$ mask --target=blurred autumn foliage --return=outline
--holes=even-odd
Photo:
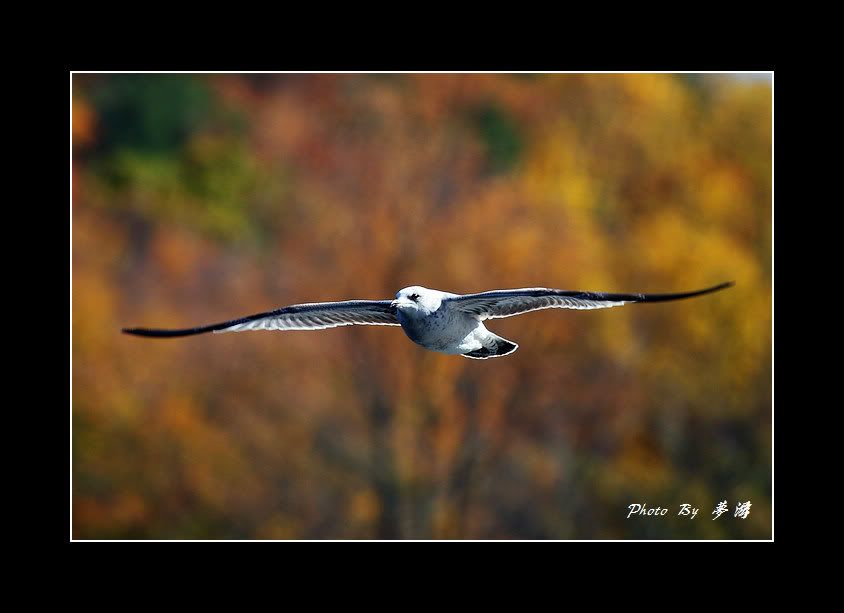
[[[771,84],[685,75],[413,75],[74,75],[73,82],[72,326],[73,538],[315,538],[771,538],[771,481]],[[224,320],[293,303],[350,298],[390,299],[401,287],[415,284],[464,293],[496,288],[541,286],[600,291],[670,292],[736,280],[731,290],[689,301],[588,312],[552,310],[491,322],[489,328],[521,345],[515,355],[481,362],[424,351],[396,328],[354,327],[318,332],[265,332],[151,341],[119,334],[124,325],[181,327]],[[748,519],[710,515],[720,500],[753,502]],[[626,518],[629,503],[672,508],[665,518]],[[682,502],[701,508],[695,520],[675,516]]]

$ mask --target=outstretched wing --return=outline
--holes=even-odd
[[[630,294],[572,291],[543,288],[531,288],[507,290],[497,290],[473,294],[463,295],[445,299],[450,307],[474,316],[481,320],[509,317],[536,310],[552,308],[581,309],[596,309],[609,308],[637,302],[658,302],[684,299],[717,291],[732,286],[732,281],[705,289],[691,292],[667,294]]]
[[[263,313],[252,315],[238,319],[200,327],[183,329],[158,329],[136,328],[123,329],[123,333],[149,337],[179,337],[211,332],[231,332],[251,330],[318,330],[348,325],[400,325],[397,319],[395,307],[391,306],[391,301],[349,300],[351,301],[316,303],[294,305]]]

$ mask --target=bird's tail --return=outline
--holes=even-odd
[[[486,344],[480,349],[468,353],[462,354],[465,357],[475,359],[486,359],[508,355],[516,351],[519,345],[515,343],[497,335],[490,333],[490,337]]]

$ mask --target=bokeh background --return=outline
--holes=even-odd
[[[505,74],[211,75],[78,74],[73,76],[72,333],[73,537],[147,539],[574,538],[771,538],[771,181],[771,81],[712,75],[509,75]],[[465,293],[497,288],[541,286],[598,291],[670,292],[695,289],[734,279],[735,288],[695,300],[588,312],[550,310],[492,322],[489,328],[521,346],[504,359],[476,361],[424,351],[396,328],[357,327],[315,332],[263,332],[152,341],[119,334],[122,326],[182,327],[219,321],[294,303],[351,298],[384,299],[412,284]],[[632,502],[671,508],[666,517],[625,519]],[[675,516],[682,502],[701,509],[695,520]],[[739,500],[753,502],[746,520],[732,516]],[[731,511],[713,522],[711,512],[722,499]]]

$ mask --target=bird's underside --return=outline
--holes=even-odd
[[[124,333],[140,336],[158,338],[180,337],[213,332],[235,332],[251,330],[318,330],[349,325],[376,325],[401,326],[411,340],[430,350],[477,359],[500,357],[514,352],[519,346],[487,330],[483,324],[484,320],[509,317],[540,309],[557,308],[585,310],[608,308],[634,303],[663,302],[695,297],[730,287],[734,283],[728,282],[697,291],[666,294],[631,294],[573,291],[544,288],[531,288],[489,291],[475,294],[458,295],[413,285],[398,292],[396,300],[354,300],[294,305],[237,319],[193,328],[171,329],[125,328]]]

